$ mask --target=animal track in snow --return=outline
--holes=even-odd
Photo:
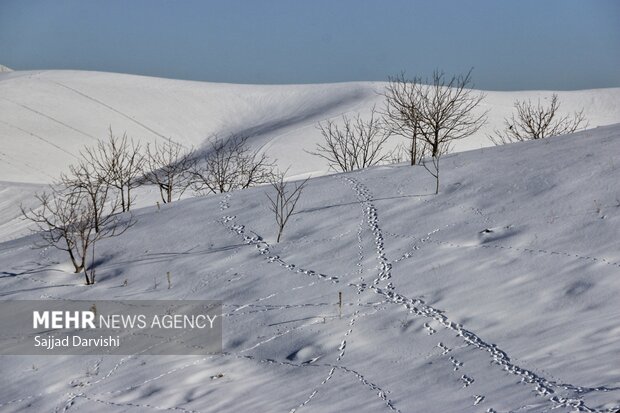
[[[442,355],[448,354],[451,350],[452,349],[446,346],[441,342],[440,341],[437,345],[442,351]]]
[[[463,365],[463,363],[458,361],[458,360],[451,356],[449,358],[453,366],[453,370],[456,371],[458,371],[460,367],[464,366]]]
[[[514,364],[506,353],[495,345],[486,342],[470,330],[465,329],[462,325],[451,321],[443,312],[425,303],[424,299],[418,298],[410,299],[394,291],[383,290],[375,286],[370,286],[374,291],[383,296],[393,303],[403,305],[414,315],[432,318],[448,329],[456,332],[458,337],[462,338],[465,343],[490,354],[492,361],[500,366],[506,371],[522,378],[521,382],[534,385],[537,393],[542,396],[547,396],[555,392],[554,388],[572,391],[578,393],[595,392],[605,392],[615,390],[620,390],[620,387],[608,387],[602,386],[594,388],[578,386],[552,381]],[[558,405],[557,399],[552,397],[549,399],[554,405]],[[439,347],[445,351],[447,347],[440,343]],[[584,404],[581,409],[588,409],[592,409]]]
[[[460,379],[463,383],[463,387],[465,388],[471,385],[474,381],[474,379],[466,375],[462,375],[460,378]]]
[[[313,277],[317,277],[323,280],[327,280],[335,283],[339,282],[338,277],[326,275],[327,274],[318,273],[312,270],[300,268],[293,264],[287,263],[277,255],[270,255],[270,247],[268,243],[264,241],[261,237],[255,234],[250,236],[246,234],[245,226],[237,224],[229,225],[227,224],[236,218],[229,219],[229,216],[225,216],[220,221],[220,223],[233,232],[243,237],[244,242],[249,245],[254,245],[258,250],[261,255],[267,255],[266,261],[270,263],[275,263],[294,273],[307,275]]]

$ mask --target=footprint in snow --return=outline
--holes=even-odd
[[[480,243],[482,244],[490,242],[502,240],[516,235],[519,231],[515,230],[512,224],[504,227],[487,228],[479,232],[478,235]]]
[[[442,351],[442,355],[444,355],[450,352],[451,350],[452,349],[446,346],[441,342],[440,341],[437,345]]]
[[[474,381],[474,379],[469,377],[466,375],[462,375],[460,379],[463,383],[463,387],[465,388],[471,385]]]
[[[454,357],[450,356],[450,358],[449,358],[453,365],[455,371],[459,370],[459,368],[463,366],[463,363],[458,361]]]

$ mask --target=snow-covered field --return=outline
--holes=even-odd
[[[214,134],[225,136],[232,133],[248,135],[253,146],[261,148],[293,176],[311,173],[315,176],[327,172],[328,168],[323,160],[308,154],[322,138],[315,126],[320,121],[339,118],[343,114],[368,114],[373,105],[382,108],[385,82],[362,82],[316,85],[240,85],[185,81],[109,73],[76,71],[41,71],[37,72],[14,72],[0,74],[0,161],[0,180],[46,183],[72,163],[82,147],[105,137],[110,126],[118,133],[127,132],[129,136],[147,142],[168,138],[199,148]],[[591,128],[620,122],[620,88],[558,92],[563,113],[583,109]],[[487,134],[502,126],[504,117],[510,115],[515,99],[547,100],[554,92],[533,91],[529,92],[489,92],[479,110],[489,110],[488,122],[478,133],[454,145],[454,150],[458,151],[490,146]],[[394,138],[390,144],[396,145],[400,139]]]
[[[20,236],[24,224],[15,219],[13,207],[67,164],[81,146],[104,134],[108,125],[145,140],[171,136],[198,147],[210,133],[245,132],[282,162],[295,162],[293,174],[325,172],[325,166],[304,154],[319,138],[315,122],[348,111],[366,110],[378,100],[376,83],[300,86],[250,86],[211,84],[85,72],[17,72],[0,75],[0,137],[2,144],[0,223],[0,296],[4,299],[216,299],[224,301],[224,352],[209,356],[0,356],[0,411],[141,412],[168,410],[187,412],[561,412],[584,411],[614,412],[620,409],[620,305],[620,249],[620,124],[595,128],[569,136],[450,154],[443,159],[441,194],[433,196],[434,182],[423,168],[400,165],[376,167],[353,173],[312,178],[280,243],[275,243],[275,226],[265,198],[266,187],[186,200],[135,210],[137,224],[122,236],[99,242],[98,284],[85,288],[79,275],[72,274],[63,253],[50,249],[31,249],[37,235]],[[585,107],[591,126],[619,122],[620,89],[559,93],[565,110]],[[547,96],[544,92],[488,92],[489,126],[498,125],[515,98]],[[488,145],[483,134],[463,143],[462,149]],[[172,289],[162,288],[168,271],[172,276]],[[337,304],[340,292],[345,305],[340,316]]]

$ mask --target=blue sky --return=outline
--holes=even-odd
[[[54,1],[0,0],[0,63],[15,69],[78,69],[122,72],[175,78],[242,83],[310,83],[364,80],[382,80],[403,70],[412,75],[427,75],[436,67],[450,74],[466,72],[472,66],[475,85],[480,88],[498,90],[533,89],[576,89],[620,86],[620,1],[534,0],[502,1],[498,0],[456,1],[352,0],[224,0],[219,1],[169,0],[58,0]]]

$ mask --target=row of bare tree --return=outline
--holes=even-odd
[[[51,246],[67,252],[77,274],[83,271],[87,285],[95,282],[95,244],[102,239],[122,234],[135,223],[130,211],[135,199],[135,190],[142,185],[151,184],[157,187],[163,204],[172,202],[189,190],[199,194],[222,193],[269,183],[275,193],[266,195],[278,229],[278,243],[308,181],[289,185],[264,153],[250,149],[245,136],[213,137],[202,151],[196,151],[170,139],[158,143],[143,145],[123,135],[115,136],[110,128],[108,138],[91,147],[84,148],[77,163],[44,193],[35,195],[41,206],[34,208],[21,207],[24,217],[35,223],[35,229],[42,234],[43,246]],[[441,156],[448,152],[452,143],[478,131],[486,121],[487,111],[480,108],[485,93],[472,90],[471,71],[464,75],[447,78],[443,72],[435,71],[430,79],[406,78],[404,73],[390,79],[384,93],[386,105],[379,112],[373,107],[369,118],[343,116],[340,124],[330,120],[317,124],[325,140],[311,153],[325,159],[333,170],[346,172],[383,163],[408,160],[411,165],[422,164],[435,180],[435,193],[439,193]],[[564,116],[558,116],[559,100],[554,94],[549,104],[515,101],[516,114],[505,120],[505,128],[488,137],[496,144],[543,138],[573,132],[585,124],[583,111]],[[408,140],[391,152],[383,150],[391,135],[398,135]]]
[[[41,247],[53,247],[67,252],[76,273],[83,272],[87,285],[95,283],[95,247],[98,240],[122,234],[135,223],[130,211],[135,199],[135,189],[145,184],[152,184],[158,187],[162,202],[169,203],[190,189],[200,193],[221,193],[265,183],[273,183],[276,189],[278,180],[273,163],[263,154],[250,150],[245,137],[232,136],[227,140],[216,137],[210,140],[208,147],[202,152],[184,148],[180,143],[171,140],[144,146],[128,138],[126,134],[117,137],[110,128],[108,139],[98,141],[97,146],[84,148],[77,163],[73,165],[45,192],[35,195],[39,205],[35,208],[22,207],[23,216],[35,224],[35,231],[40,232],[42,237]]]
[[[176,199],[189,189],[193,190],[201,194],[222,193],[270,182],[274,173],[274,163],[269,160],[266,155],[250,149],[247,143],[247,137],[232,135],[225,139],[216,136],[210,139],[207,147],[200,151],[185,148],[181,143],[168,139],[160,143],[148,144],[144,147],[130,139],[125,134],[121,137],[115,136],[110,129],[108,140],[99,140],[96,147],[84,149],[77,168],[70,167],[71,176],[75,178],[82,176],[75,171],[91,168],[94,172],[94,180],[119,191],[121,211],[128,211],[134,200],[132,191],[143,184],[152,184],[158,188],[162,202],[169,203]]]
[[[346,172],[383,163],[407,161],[412,165],[422,164],[435,179],[435,193],[439,192],[441,156],[449,152],[453,142],[476,133],[486,122],[487,111],[480,107],[486,94],[472,90],[471,70],[465,75],[448,77],[441,71],[435,70],[430,79],[407,78],[404,73],[390,78],[384,92],[385,104],[383,109],[378,111],[373,107],[369,118],[364,119],[359,113],[353,118],[343,115],[339,124],[331,120],[319,123],[317,127],[325,140],[311,153],[326,160],[332,169]],[[571,133],[587,125],[582,111],[560,117],[558,111],[560,104],[558,98],[554,93],[548,106],[528,101],[515,101],[516,114],[505,120],[504,130],[496,130],[490,138],[496,145]],[[408,144],[400,144],[394,151],[385,151],[385,145],[391,135],[404,137]]]

